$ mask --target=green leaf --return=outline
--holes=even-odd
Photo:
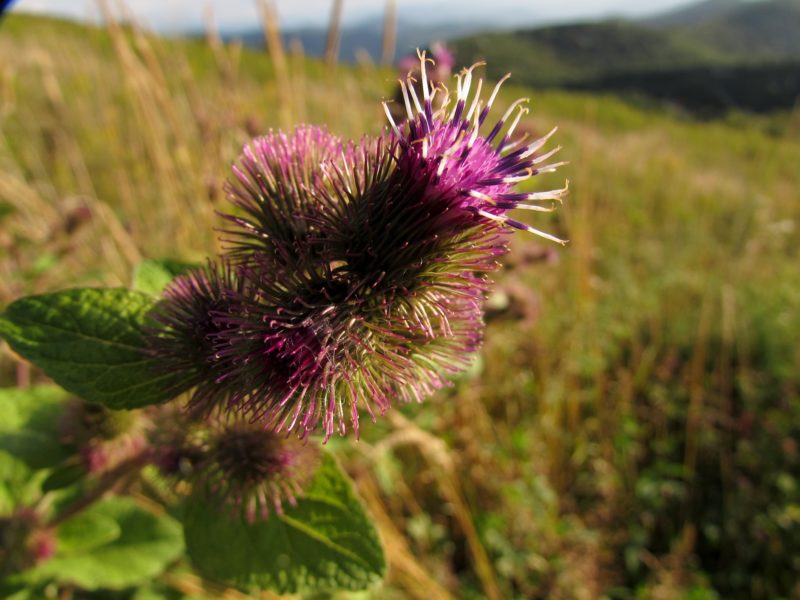
[[[46,493],[64,489],[77,483],[87,475],[87,468],[76,456],[71,459],[66,460],[52,469],[42,483],[42,491]]]
[[[0,516],[6,516],[12,514],[17,507],[32,505],[41,494],[41,482],[46,470],[35,473],[22,461],[4,451],[0,450]]]
[[[64,402],[70,395],[58,386],[44,385],[26,389],[14,388],[0,388],[0,449],[5,450],[24,462],[32,469],[40,469],[52,467],[60,463],[69,453],[69,449],[58,441],[58,424],[64,410]]]
[[[43,295],[25,297],[12,303],[0,317],[0,334],[16,352],[38,366],[62,387],[88,401],[102,404],[115,409],[139,407],[171,399],[185,388],[176,375],[159,373],[156,360],[146,354],[146,343],[142,329],[148,312],[154,302],[152,298],[140,292],[120,288],[110,289],[79,288]]]
[[[188,595],[166,585],[155,582],[147,586],[138,587],[129,598],[129,600],[212,600],[212,596],[192,594]],[[213,598],[219,598],[216,594]]]
[[[182,554],[183,546],[180,524],[168,515],[156,515],[143,508],[130,498],[117,497],[93,505],[82,513],[64,522],[57,530],[58,540],[56,556],[36,567],[35,574],[40,579],[51,578],[62,584],[75,585],[88,590],[104,589],[120,589],[145,583],[162,573],[168,565]],[[88,525],[92,531],[81,534],[80,529]]]
[[[118,539],[121,534],[121,528],[115,519],[105,514],[98,513],[94,511],[86,511],[67,520],[58,528],[57,547],[60,554],[65,555],[75,554],[88,551]]]
[[[380,580],[385,569],[383,553],[376,531],[354,493],[351,484],[330,455],[325,452],[323,461],[310,485],[295,507],[287,506],[283,515],[273,513],[266,520],[253,523],[220,512],[218,507],[197,494],[190,497],[185,510],[184,528],[188,553],[196,565],[206,576],[244,588],[268,588],[280,593],[304,593],[328,589],[361,590]]]
[[[25,578],[26,573],[21,574],[17,573],[0,579],[0,598],[7,600],[38,600],[44,597],[43,590],[39,589]]]
[[[148,294],[155,296],[159,296],[167,285],[177,276],[185,273],[198,265],[174,259],[149,259],[140,263],[135,270],[133,278],[133,288]]]

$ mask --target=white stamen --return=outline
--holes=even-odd
[[[418,49],[418,58],[420,59],[421,67],[421,79],[423,94],[423,98],[427,101],[430,97],[428,86],[428,82],[426,70],[426,61],[427,63],[426,54],[423,50],[421,53]]]
[[[521,104],[528,102],[530,100],[527,98],[520,98],[511,104],[501,119],[500,122],[504,123],[508,120],[514,110]],[[510,131],[505,135],[509,135],[511,133],[511,129]],[[517,123],[519,120],[520,116],[517,117]],[[516,124],[512,128],[513,128]]]
[[[391,127],[395,134],[399,137],[401,137],[401,135],[398,127],[394,121],[387,103],[383,102],[382,104],[384,109],[384,111],[387,117]]]
[[[473,113],[480,104],[480,94],[482,89],[483,81],[482,79],[479,79],[474,99],[470,108],[465,118],[468,122],[471,118]]]
[[[472,67],[465,72],[461,90],[462,99],[466,101],[468,96],[471,85],[472,77]]]
[[[557,209],[554,207],[546,207],[535,205],[517,204],[515,208],[534,211],[541,212],[553,212]]]
[[[448,106],[449,106],[451,99],[450,92],[446,86],[442,85],[441,87],[437,87],[435,91],[443,90],[444,96],[443,100],[440,102],[440,106],[435,114],[439,116],[446,115]],[[436,94],[432,95],[432,101],[434,96]]]
[[[467,147],[471,149],[477,139],[480,126],[479,121],[480,105],[480,101],[478,104],[478,110],[474,112],[473,128],[472,133],[468,142]]]
[[[549,240],[553,241],[562,245],[562,246],[567,244],[569,240],[564,240],[552,235],[527,225],[525,225],[525,230],[529,232]]]
[[[411,80],[406,81],[400,80],[399,83],[400,83],[408,118],[409,122],[414,120],[413,112],[409,98],[406,83]]]
[[[511,74],[508,73],[502,77],[497,83],[486,105],[486,109],[490,109],[500,89],[504,82],[510,78]]]
[[[474,69],[485,64],[484,62],[478,62],[463,71],[464,75],[464,83],[461,92],[463,96],[464,102],[467,99],[471,85],[473,72]]]
[[[496,200],[486,194],[479,191],[474,190],[470,190],[468,194],[472,197],[478,199],[487,203],[493,206],[497,205],[496,204]]]
[[[477,213],[491,220],[504,224],[506,223],[507,219],[504,215],[495,215],[489,212],[482,209],[477,209]]]
[[[525,230],[529,232],[562,245],[566,245],[567,241],[547,233],[534,228],[525,224],[522,224]],[[508,219],[504,216],[499,215],[495,215],[484,210],[478,208],[477,213],[485,217],[500,223],[506,224]]]
[[[557,146],[557,147],[546,153],[542,155],[535,158],[532,162],[532,164],[538,164],[545,161],[556,153],[561,150],[562,146]]]
[[[530,156],[540,149],[548,140],[551,137],[555,134],[558,128],[554,127],[549,133],[535,141],[530,144],[528,148],[520,157],[522,159],[526,158]]]
[[[561,161],[561,162],[549,164],[536,169],[538,173],[547,173],[556,171],[558,167],[560,167],[569,164],[569,161]]]
[[[352,190],[350,184],[350,182],[354,179],[349,167],[349,163],[343,149],[341,155],[343,168],[345,172],[346,176],[345,186],[348,193],[352,196]]]
[[[520,107],[516,116],[506,133],[506,136],[510,137],[513,133],[518,125],[523,115],[527,114],[530,110],[526,107]]]
[[[438,166],[436,174],[437,177],[441,177],[446,167],[448,161],[450,157],[448,154],[443,154],[441,157],[439,166]]]
[[[409,85],[408,87],[415,106],[419,114],[421,114],[425,118],[424,112],[420,103],[413,85]]]
[[[505,145],[503,151],[507,153],[521,144],[529,137],[529,134],[525,133],[518,139]]]
[[[451,121],[454,119],[456,111],[458,110],[459,105],[462,100],[462,79],[461,75],[456,75],[456,101],[450,114],[447,120]]]
[[[530,178],[533,174],[531,169],[526,169],[522,175],[510,176],[504,177],[501,181],[506,184],[514,184],[519,183],[526,180]]]
[[[553,190],[529,193],[525,195],[524,201],[533,202],[551,200],[562,202],[563,197],[567,195],[569,186],[569,180],[566,180],[564,188]]]

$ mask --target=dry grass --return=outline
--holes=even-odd
[[[498,278],[527,288],[538,317],[521,322],[501,317],[490,324],[481,368],[422,407],[411,407],[374,426],[357,448],[338,447],[381,529],[391,568],[386,586],[374,597],[594,598],[626,580],[620,550],[629,546],[627,525],[640,526],[634,490],[643,476],[651,440],[676,438],[683,483],[694,483],[699,461],[718,460],[725,486],[735,486],[732,450],[710,453],[704,436],[710,429],[728,437],[741,415],[741,382],[765,376],[761,327],[780,344],[799,332],[800,284],[797,277],[800,143],[790,127],[777,137],[756,123],[741,127],[725,123],[698,124],[629,107],[617,100],[548,93],[538,95],[527,128],[543,132],[558,122],[573,193],[552,226],[572,241],[566,251],[533,252],[535,241],[518,235],[511,256],[517,263]],[[224,205],[223,182],[244,141],[270,128],[308,121],[354,138],[383,126],[378,100],[391,92],[391,73],[369,67],[324,66],[280,45],[274,14],[262,4],[269,55],[222,44],[211,28],[206,42],[166,40],[114,24],[96,31],[48,21],[11,17],[0,37],[0,115],[0,305],[20,295],[78,285],[126,285],[142,257],[174,257],[199,260],[216,250],[216,211]],[[699,583],[692,577],[694,541],[688,534],[664,556],[641,552],[652,573],[653,596],[677,595]],[[781,356],[787,402],[797,403],[798,352]],[[683,533],[692,531],[691,490],[680,510]],[[5,384],[15,377],[12,356],[0,362]],[[180,578],[174,587],[190,592],[196,580]],[[763,325],[770,310],[781,325]],[[560,185],[564,174],[536,185]],[[687,411],[676,432],[674,412]]]

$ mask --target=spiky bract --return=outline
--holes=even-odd
[[[240,215],[222,215],[235,227],[225,231],[234,245],[228,255],[246,260],[252,252],[271,253],[281,250],[292,253],[307,246],[309,237],[314,233],[314,218],[318,210],[318,203],[314,196],[321,177],[320,165],[339,158],[342,152],[342,141],[321,127],[300,126],[291,134],[279,132],[256,138],[244,148],[237,164],[232,167],[234,177],[225,186],[230,201],[242,211]]]
[[[162,299],[150,314],[152,326],[148,328],[151,351],[159,359],[158,366],[163,372],[180,374],[181,392],[194,388],[193,401],[195,405],[201,404],[216,405],[220,400],[220,387],[217,380],[227,375],[217,357],[216,347],[218,335],[225,326],[219,318],[228,311],[232,295],[246,294],[247,281],[236,274],[235,269],[225,262],[221,262],[195,269],[174,279],[164,292]]]
[[[305,444],[294,438],[279,435],[258,425],[239,420],[217,423],[210,428],[194,449],[195,461],[188,475],[193,487],[193,493],[203,494],[207,499],[234,514],[240,514],[248,520],[266,519],[271,512],[282,513],[284,503],[294,505],[315,473],[320,457],[318,448]]]

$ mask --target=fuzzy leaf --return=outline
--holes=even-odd
[[[287,506],[283,515],[273,513],[266,520],[250,524],[240,518],[220,513],[219,507],[196,494],[191,497],[186,508],[184,526],[188,553],[198,568],[209,577],[247,589],[268,588],[280,593],[304,593],[322,590],[362,590],[381,579],[385,568],[383,553],[376,531],[352,489],[351,483],[338,467],[334,459],[326,453],[315,477],[295,507]]]
[[[58,464],[69,454],[69,450],[58,441],[58,421],[63,412],[64,402],[70,395],[61,388],[49,384],[26,389],[16,388],[0,388],[0,449],[5,450],[24,462],[33,469],[49,468]]]
[[[173,259],[149,259],[140,263],[135,270],[133,278],[133,289],[155,296],[159,296],[167,285],[176,277],[199,265]]]
[[[41,493],[40,489],[42,476],[45,471],[34,474],[28,466],[22,461],[4,451],[0,450],[0,516],[7,516],[13,513],[16,508],[34,503]]]
[[[159,374],[157,368],[157,361],[146,354],[146,344],[142,330],[146,315],[153,303],[152,298],[140,292],[120,288],[108,289],[80,288],[48,294],[26,297],[13,302],[0,317],[0,334],[17,353],[38,366],[62,387],[88,401],[103,404],[113,409],[134,408],[169,400],[183,390],[175,374]]]
[[[92,549],[112,542],[120,537],[121,529],[117,521],[108,515],[89,510],[78,514],[63,523],[58,529],[57,544],[58,552],[62,555],[70,555],[88,551]]]
[[[57,544],[56,555],[36,568],[34,573],[38,579],[53,579],[62,584],[75,585],[88,590],[104,589],[120,589],[144,583],[157,576],[173,561],[179,557],[183,550],[180,524],[167,515],[156,515],[144,509],[130,498],[117,497],[99,503],[89,508],[85,512],[66,521],[60,526],[57,533],[59,542],[66,541],[65,545]],[[91,530],[80,535],[80,528],[92,521]]]
[[[73,457],[52,468],[42,483],[42,491],[46,493],[64,489],[77,483],[85,477],[87,473],[87,468],[78,457]]]

